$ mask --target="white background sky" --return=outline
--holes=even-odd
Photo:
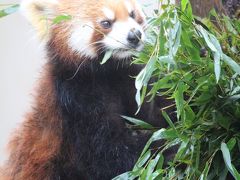
[[[10,134],[14,133],[14,130],[24,118],[25,112],[29,110],[31,106],[31,100],[32,98],[31,93],[41,69],[41,65],[44,61],[42,50],[36,37],[31,27],[25,19],[20,13],[16,13],[0,19],[0,164],[6,158],[5,147],[9,139]],[[156,0],[138,0],[142,3],[148,5],[158,1]],[[0,0],[0,3],[17,3],[20,1],[8,0]],[[148,6],[148,12],[154,6]]]

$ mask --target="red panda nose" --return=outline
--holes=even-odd
[[[128,33],[128,35],[127,39],[130,44],[135,46],[138,45],[138,44],[141,39],[142,34],[139,30],[133,29]]]

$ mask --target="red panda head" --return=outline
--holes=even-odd
[[[95,58],[101,54],[109,50],[113,51],[113,56],[119,59],[124,59],[131,56],[131,50],[140,51],[143,47],[143,43],[145,39],[145,36],[143,28],[144,19],[144,15],[138,3],[134,0],[23,0],[22,7],[27,17],[39,33],[41,38],[51,42],[56,50],[57,53],[66,58],[71,55],[80,57]],[[69,20],[61,22],[57,24],[52,23],[53,19],[62,15],[66,15],[71,17]]]

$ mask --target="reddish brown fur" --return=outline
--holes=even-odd
[[[44,75],[40,82],[40,86],[38,90],[38,94],[36,98],[36,104],[32,113],[28,114],[25,121],[20,129],[15,134],[15,136],[10,143],[9,148],[11,152],[11,155],[5,171],[3,174],[6,176],[1,179],[8,180],[43,180],[48,179],[51,175],[53,171],[53,167],[51,161],[58,153],[61,140],[61,118],[58,111],[56,107],[55,94],[53,87],[52,78],[51,74],[49,74],[50,70],[46,67]],[[45,87],[48,87],[48,90],[46,91]]]

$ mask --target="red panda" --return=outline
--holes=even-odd
[[[5,179],[14,180],[86,180],[107,180],[132,169],[150,135],[129,129],[121,117],[123,115],[142,119],[153,125],[160,127],[166,126],[159,109],[168,103],[165,99],[161,98],[151,103],[144,103],[140,112],[135,116],[137,106],[134,99],[135,91],[133,76],[137,75],[142,67],[138,65],[131,65],[132,50],[139,51],[143,49],[145,37],[144,28],[144,15],[138,3],[134,0],[23,0],[22,7],[26,17],[34,27],[45,44],[47,62],[44,69],[37,91],[32,111],[28,113],[24,122],[18,130],[10,143],[10,156],[4,171]],[[55,17],[66,15],[72,18],[56,24],[52,23]],[[107,51],[114,51],[108,61],[103,65],[99,64]]]

